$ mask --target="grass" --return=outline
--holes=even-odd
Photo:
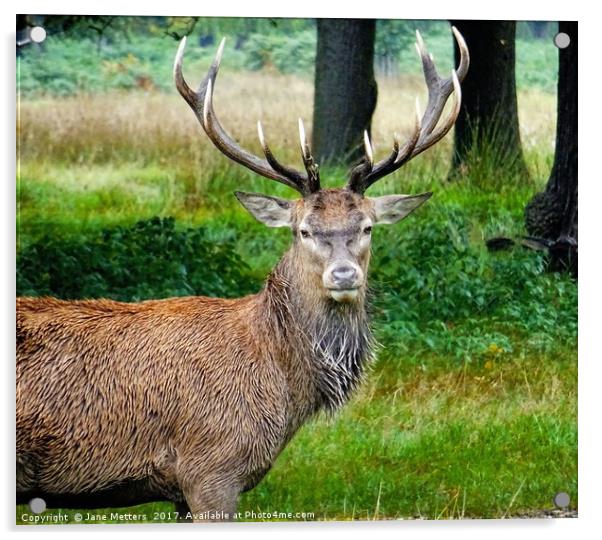
[[[540,368],[533,370],[533,358],[517,358],[504,362],[485,360],[476,365],[450,366],[439,358],[423,359],[423,364],[410,369],[397,359],[381,358],[361,393],[345,411],[333,419],[322,419],[305,427],[294,442],[283,454],[268,479],[254,491],[243,497],[242,508],[313,509],[321,519],[434,518],[486,517],[496,518],[551,506],[551,499],[560,484],[576,495],[574,452],[569,449],[577,443],[573,422],[576,375],[574,363],[559,356],[555,362],[543,362]]]
[[[523,234],[523,206],[547,179],[553,156],[555,96],[534,86],[518,93],[521,134],[531,178],[528,182],[494,185],[487,175],[445,183],[450,161],[451,137],[372,188],[370,194],[434,190],[435,196],[426,207],[398,226],[375,230],[371,282],[375,290],[375,330],[382,345],[375,366],[350,404],[333,417],[319,416],[301,429],[257,488],[242,496],[239,512],[311,512],[314,519],[496,518],[535,513],[552,507],[552,497],[560,490],[571,494],[571,508],[577,509],[576,284],[565,276],[544,274],[541,255],[517,250],[502,254],[488,254],[483,241],[491,236]],[[228,240],[248,265],[251,278],[258,284],[282,253],[290,239],[288,231],[265,229],[242,211],[231,192],[241,189],[291,197],[290,191],[227,162],[207,141],[187,105],[178,97],[155,92],[115,92],[57,98],[24,99],[19,110],[18,253],[27,254],[45,238],[89,246],[102,230],[157,216],[173,216],[179,228],[203,226],[206,238],[220,245]],[[302,116],[311,131],[311,82],[305,78],[268,71],[249,73],[225,70],[219,81],[214,105],[226,128],[248,149],[259,152],[254,122],[260,118],[275,153],[285,162],[299,165],[295,120]],[[414,94],[425,95],[418,75],[380,81],[373,136],[377,157],[387,154],[393,132],[408,134],[411,128]],[[147,520],[170,521],[171,504],[158,503],[127,510],[145,515]],[[341,185],[345,171],[325,170],[327,185]],[[27,508],[17,507],[17,523]]]

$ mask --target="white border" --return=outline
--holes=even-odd
[[[12,5],[2,4],[4,81],[1,87],[4,124],[2,151],[5,174],[2,182],[3,196],[2,242],[4,281],[2,292],[5,381],[9,384],[2,403],[8,432],[1,447],[6,479],[14,479],[14,299],[15,137],[14,39],[15,41],[15,13],[79,13],[153,15],[359,17],[424,19],[428,18],[542,20],[579,20],[580,40],[579,106],[580,172],[580,226],[581,232],[579,385],[579,519],[549,520],[374,523],[339,524],[246,524],[195,526],[93,526],[80,529],[79,533],[124,535],[141,534],[150,537],[190,533],[205,535],[229,530],[239,535],[260,537],[286,534],[297,537],[319,534],[375,534],[399,538],[404,535],[420,538],[505,538],[509,536],[553,539],[574,536],[588,538],[601,529],[598,517],[602,490],[600,468],[600,425],[602,370],[602,359],[596,339],[601,327],[595,308],[600,298],[600,282],[595,277],[600,242],[596,232],[601,229],[598,216],[601,175],[599,161],[599,88],[594,80],[600,70],[598,58],[600,51],[600,17],[593,3],[558,1],[526,2],[522,0],[506,0],[500,3],[462,0],[431,0],[427,2],[372,0],[367,3],[338,2],[325,7],[325,1],[305,0],[296,3],[232,0],[226,3],[172,0],[154,5],[123,0],[88,1],[60,0],[47,1],[23,0]],[[14,485],[10,480],[3,483],[1,508],[6,530],[14,534]],[[18,532],[27,536],[40,534],[61,538],[65,531],[58,528],[28,530]]]

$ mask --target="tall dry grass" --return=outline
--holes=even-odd
[[[150,161],[181,163],[185,161],[202,162],[209,170],[216,161],[222,159],[204,135],[189,108],[175,90],[171,94],[135,92],[87,95],[57,99],[25,100],[21,102],[19,135],[21,159],[80,164],[115,162]],[[296,119],[302,117],[310,133],[312,125],[313,87],[312,80],[263,71],[240,73],[225,73],[220,75],[215,94],[215,108],[226,129],[247,148],[260,154],[256,131],[256,121],[261,119],[270,144],[279,155],[292,162],[299,162]],[[413,125],[414,97],[419,96],[422,104],[426,104],[426,90],[422,78],[412,76],[380,80],[378,104],[374,115],[372,139],[378,153],[383,155],[390,150],[393,133],[398,133],[403,137],[409,134]],[[555,116],[555,97],[535,89],[519,94],[521,130],[526,149],[541,148],[553,152]],[[450,135],[439,145],[444,151],[436,153],[438,159],[449,152],[451,140]]]

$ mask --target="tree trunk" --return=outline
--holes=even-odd
[[[506,175],[510,174],[527,175],[520,139],[515,78],[515,39],[516,23],[512,21],[452,21],[465,38],[470,52],[471,64],[467,75],[462,84],[462,102],[461,111],[455,125],[454,143],[455,147],[452,175],[470,168],[472,164],[480,163],[487,159],[490,171],[500,170]],[[456,65],[459,61],[459,51],[456,45],[455,51]]]
[[[535,195],[527,205],[525,211],[526,228],[530,235],[555,242],[557,254],[552,250],[552,266],[570,268],[576,267],[578,227],[577,222],[577,157],[578,139],[577,127],[578,57],[578,22],[559,22],[559,31],[568,34],[571,43],[566,49],[559,49],[559,66],[556,141],[554,162],[550,176],[544,191]]]
[[[313,139],[314,155],[320,164],[327,162],[349,164],[363,155],[362,143],[364,130],[369,130],[372,116],[376,105],[377,89],[373,68],[375,35],[376,25],[374,20],[332,19],[319,19],[317,23],[317,49],[315,75],[315,89],[313,127]]]
[[[29,44],[29,29],[28,15],[18,14],[16,16],[16,41],[17,45],[16,52],[17,56],[21,56],[21,48],[25,45]]]

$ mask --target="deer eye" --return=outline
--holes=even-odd
[[[308,238],[310,235],[309,231],[304,229],[300,230],[300,233],[303,238]]]
[[[372,226],[368,226],[363,229],[363,233],[367,235],[370,234],[371,234],[372,228]]]

